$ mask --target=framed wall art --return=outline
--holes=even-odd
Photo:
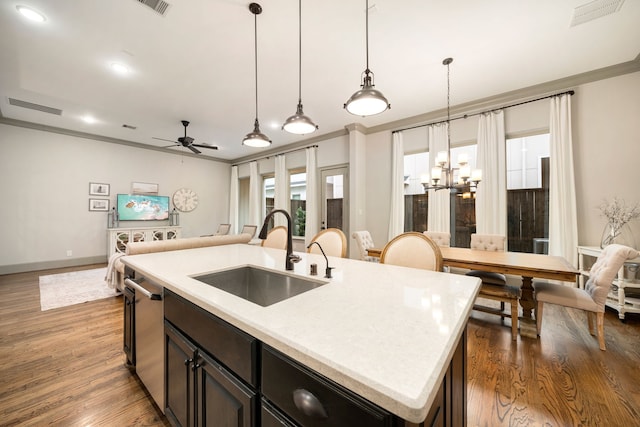
[[[105,212],[109,211],[109,199],[89,199],[89,211],[98,211]]]
[[[90,183],[89,186],[89,195],[102,196],[109,196],[110,192],[110,186],[109,184],[101,183]]]
[[[144,194],[157,195],[159,188],[158,184],[137,182],[132,182],[131,190],[131,194]]]

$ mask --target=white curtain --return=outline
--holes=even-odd
[[[283,155],[277,155],[275,158],[275,186],[274,209],[282,209],[290,213],[288,191],[288,179],[286,165],[286,157]],[[276,214],[274,217],[274,226],[286,226],[287,224],[286,219],[284,215]]]
[[[239,215],[239,199],[238,176],[238,166],[232,166],[231,171],[230,187],[229,214],[229,222],[231,223],[231,227],[230,234],[237,234],[239,229],[238,225]]]
[[[262,225],[264,219],[264,215],[262,211],[262,180],[258,173],[258,165],[256,161],[252,161],[249,165],[250,167],[250,178],[249,201],[249,224],[258,224],[258,233]]]
[[[310,147],[306,149],[306,207],[305,230],[305,247],[311,243],[311,239],[319,232],[319,218],[320,204],[318,192],[317,157],[317,147]]]
[[[396,132],[392,134],[392,159],[391,182],[391,206],[388,236],[389,241],[398,235],[404,233],[404,159],[403,138],[401,132]]]
[[[504,113],[501,111],[486,113],[480,116],[478,128],[477,168],[482,170],[482,180],[478,186],[476,194],[476,232],[480,234],[492,234],[507,235],[506,168],[506,143],[504,125]]]
[[[550,119],[550,179],[549,202],[549,254],[563,257],[569,261],[572,265],[577,266],[577,247],[578,241],[576,200],[574,170],[572,147],[571,116],[571,95],[562,95],[551,98]]]
[[[427,227],[429,231],[446,232],[450,232],[450,191],[445,189],[437,191],[433,190],[429,190]],[[439,151],[447,151],[447,123],[428,125],[429,167],[429,172],[435,165],[435,160]]]

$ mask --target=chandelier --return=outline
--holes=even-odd
[[[447,58],[442,61],[447,68],[447,150],[438,152],[435,159],[435,165],[431,170],[431,175],[424,176],[421,181],[425,192],[432,190],[438,191],[444,189],[454,190],[468,197],[471,195],[471,191],[475,191],[482,178],[482,171],[478,169],[471,170],[469,163],[469,156],[465,153],[461,153],[458,157],[458,167],[452,167],[450,132],[450,82],[449,67],[453,60],[452,58]]]

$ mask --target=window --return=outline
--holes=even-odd
[[[290,205],[287,209],[291,214],[293,230],[292,231],[293,236],[305,236],[306,202],[306,172],[298,170],[294,170],[289,172]],[[272,175],[264,177],[263,185],[264,197],[265,215],[275,208],[275,177]],[[268,229],[273,228],[273,218],[269,221]]]
[[[298,236],[305,237],[306,205],[306,172],[296,171],[290,173],[290,202],[293,227],[293,236]]]
[[[272,175],[264,175],[263,178],[263,195],[264,217],[275,208],[275,177]],[[270,218],[267,228],[267,231],[270,231],[274,226],[274,217]]]
[[[404,231],[417,231],[421,232],[427,230],[428,200],[428,193],[425,193],[422,184],[422,178],[429,173],[429,152],[404,155],[404,210],[405,214],[404,223]]]
[[[549,133],[525,137],[509,139],[506,142],[507,168],[507,222],[508,250],[518,252],[541,253],[548,253],[549,195],[549,170],[550,148]]]
[[[429,152],[404,155],[404,190],[405,212],[404,231],[427,231],[428,217],[428,193],[425,193],[422,185],[423,177],[429,173]],[[470,247],[470,235],[475,232],[475,192],[470,192],[451,193],[451,228],[450,232],[455,246]],[[468,145],[467,146],[455,147],[451,149],[451,156],[456,166],[459,154],[465,154],[468,158],[471,169],[475,168],[477,145]]]

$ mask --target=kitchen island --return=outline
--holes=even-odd
[[[427,416],[440,390],[454,354],[464,340],[467,321],[480,286],[477,278],[339,258],[329,257],[333,277],[309,276],[310,264],[317,263],[319,272],[324,271],[325,259],[320,255],[300,253],[302,260],[287,274],[324,281],[324,285],[269,306],[263,307],[199,281],[192,277],[243,266],[252,266],[284,273],[285,251],[248,245],[225,246],[137,255],[122,258],[123,263],[140,275],[258,340],[269,347],[409,423],[421,423]]]

